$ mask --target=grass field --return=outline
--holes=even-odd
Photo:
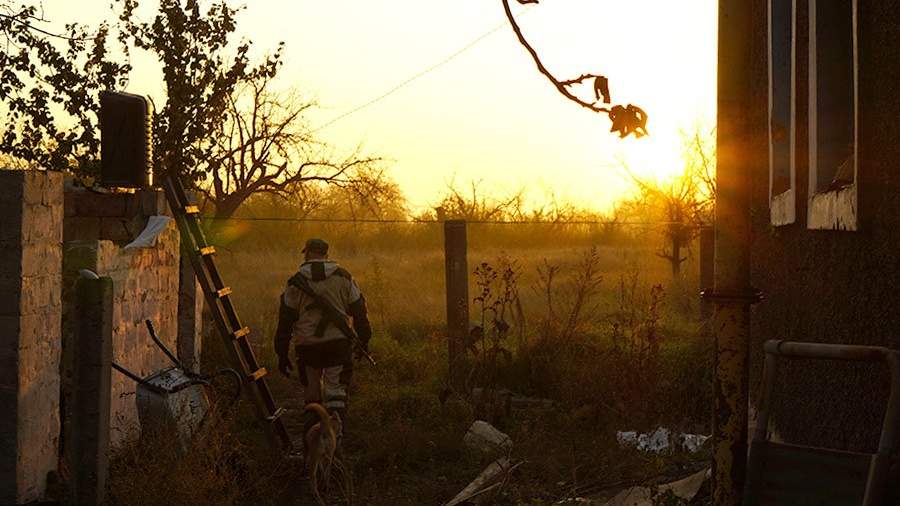
[[[504,304],[508,331],[487,322],[485,339],[465,364],[474,372],[469,386],[495,387],[556,402],[553,408],[533,408],[496,416],[473,403],[463,388],[442,401],[441,394],[448,384],[445,328],[444,261],[440,234],[425,234],[403,241],[370,240],[368,246],[318,231],[332,242],[332,256],[351,272],[366,294],[375,334],[370,348],[380,363],[376,370],[363,362],[356,367],[346,448],[354,483],[355,504],[401,505],[441,504],[455,495],[493,459],[467,451],[461,439],[474,419],[487,417],[514,440],[512,459],[524,462],[495,504],[549,504],[562,498],[638,482],[691,467],[697,456],[671,455],[664,459],[617,447],[615,430],[649,430],[661,425],[690,432],[709,433],[707,416],[711,400],[710,343],[700,322],[696,256],[686,263],[681,280],[673,280],[667,263],[654,255],[657,236],[649,234],[610,244],[597,244],[597,236],[574,236],[547,247],[547,235],[537,230],[506,240],[517,247],[505,248],[491,231],[470,232],[469,271],[486,263],[499,271],[510,269],[515,301]],[[275,328],[279,294],[300,263],[299,238],[279,244],[263,244],[238,237],[220,255],[220,268],[233,289],[238,310],[255,335],[254,345],[262,363],[274,372],[276,363],[270,340]],[[224,503],[308,504],[305,486],[290,469],[272,462],[252,471],[223,470],[223,480],[253,482],[253,486],[225,486],[231,492],[215,501]],[[229,436],[240,449],[239,458],[259,464],[272,458],[257,443],[258,432],[246,407],[231,424]],[[299,384],[275,374],[270,381],[281,402],[292,409],[288,424],[295,428],[299,422]],[[209,369],[224,361],[217,335],[204,343],[204,362]],[[488,298],[503,298],[504,284],[501,276],[490,284]],[[474,299],[482,290],[474,273],[470,278],[470,298]],[[478,302],[470,308],[473,325],[482,323]]]

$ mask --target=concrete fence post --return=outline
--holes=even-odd
[[[179,288],[177,338],[177,355],[180,362],[187,368],[195,372],[199,372],[201,350],[204,297],[201,289],[187,255],[189,255],[183,243],[180,249],[179,268]]]
[[[111,384],[113,299],[113,282],[111,278],[104,277],[97,279],[78,279],[76,287],[76,316],[78,322],[74,336],[73,391],[72,426],[68,432],[72,439],[65,444],[65,452],[72,475],[71,494],[77,504],[100,504],[104,502],[109,463]]]
[[[448,337],[448,353],[450,378],[453,385],[459,385],[461,369],[460,364],[465,352],[465,341],[469,331],[468,282],[467,249],[467,226],[465,220],[444,221],[446,294]]]

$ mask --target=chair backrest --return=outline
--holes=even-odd
[[[838,505],[843,506],[854,505],[875,506],[884,504],[891,458],[897,446],[898,425],[900,416],[900,353],[881,347],[790,342],[771,340],[765,343],[766,356],[764,368],[762,397],[759,404],[759,418],[750,449],[743,504],[752,506],[759,505]],[[779,358],[833,360],[886,363],[891,371],[891,391],[883,423],[878,452],[874,454],[857,453],[779,443],[769,441],[767,427]]]

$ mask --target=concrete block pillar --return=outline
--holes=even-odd
[[[199,373],[200,365],[202,326],[203,319],[202,314],[204,299],[200,286],[197,281],[189,259],[182,246],[179,262],[179,287],[178,308],[177,355],[180,362],[187,368]]]
[[[113,295],[113,280],[107,277],[96,279],[79,279],[76,284],[76,309],[77,327],[72,344],[75,349],[73,366],[72,411],[71,427],[66,431],[65,453],[72,476],[71,496],[76,504],[104,504],[109,466],[111,386]]]
[[[0,430],[0,504],[24,504],[45,498],[48,474],[57,471],[60,427],[60,381],[59,372],[61,341],[62,232],[63,212],[63,179],[60,173],[36,171],[0,170],[0,301]]]

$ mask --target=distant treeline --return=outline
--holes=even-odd
[[[231,219],[213,221],[210,225],[217,242],[225,247],[240,240],[241,248],[256,247],[267,249],[299,248],[306,237],[325,237],[346,255],[368,250],[430,250],[443,247],[443,220],[462,219],[469,221],[468,236],[470,248],[510,248],[521,249],[553,247],[580,248],[595,245],[635,245],[659,227],[638,224],[643,218],[619,213],[603,214],[552,201],[546,208],[525,210],[523,192],[500,198],[481,195],[475,184],[465,193],[455,188],[449,188],[445,197],[426,211],[410,212],[406,201],[396,184],[383,181],[367,188],[331,185],[312,188],[308,186],[304,192],[288,198],[265,194],[252,196]]]

